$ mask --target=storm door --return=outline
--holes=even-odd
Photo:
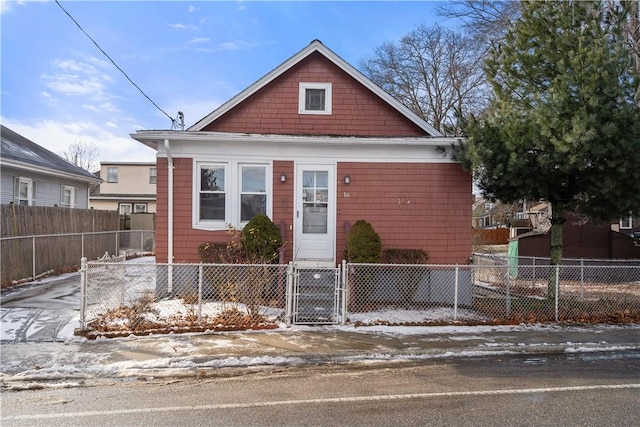
[[[335,190],[336,182],[334,165],[297,165],[296,178],[296,197],[294,257],[295,261],[318,261],[335,263]]]

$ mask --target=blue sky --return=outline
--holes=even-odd
[[[395,42],[421,24],[453,24],[436,15],[437,2],[421,1],[390,2],[378,1],[333,2],[327,1],[61,1],[61,4],[128,75],[155,103],[172,117],[183,110],[187,127],[202,118],[303,48],[314,39],[319,39],[330,49],[356,67],[384,42]],[[99,149],[99,161],[155,161],[155,152],[130,138],[129,134],[142,129],[169,129],[171,121],[140,93],[79,29],[54,1],[23,1],[1,0],[1,123],[57,154],[73,143],[92,143]]]

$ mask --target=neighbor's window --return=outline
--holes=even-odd
[[[620,219],[620,229],[631,229],[633,228],[632,217],[630,214],[628,217],[624,217]]]
[[[332,102],[331,83],[301,83],[299,85],[299,114],[331,114],[332,110]]]
[[[226,201],[225,178],[225,165],[215,164],[201,164],[199,167],[199,184],[198,182],[199,196],[198,200],[199,208],[199,219],[205,221],[209,220],[214,221],[225,221],[226,217]]]
[[[17,204],[22,205],[34,205],[35,193],[35,184],[33,180],[28,178],[24,178],[20,177],[16,181],[15,199]]]
[[[240,165],[240,222],[249,222],[256,214],[266,214],[267,194],[266,188],[267,180],[267,167],[263,165]]]
[[[130,215],[132,211],[132,207],[131,203],[120,203],[119,206],[119,211],[120,215]]]
[[[69,186],[63,186],[62,189],[61,206],[71,208],[75,207],[76,191],[75,187]]]
[[[157,169],[155,168],[150,168],[149,171],[149,183],[152,184],[156,184],[157,180]]]
[[[107,170],[107,182],[110,183],[117,183],[118,181],[118,168],[116,167],[108,167]]]
[[[134,213],[146,213],[147,211],[147,204],[145,203],[137,203],[135,204],[134,205]]]

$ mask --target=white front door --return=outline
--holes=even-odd
[[[298,262],[308,261],[312,263],[330,263],[335,266],[335,196],[336,188],[335,165],[309,164],[297,164],[296,169],[296,197],[294,259]]]

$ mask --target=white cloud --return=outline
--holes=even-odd
[[[108,87],[113,81],[110,75],[100,70],[97,66],[104,66],[105,63],[90,57],[88,61],[82,61],[70,59],[58,59],[53,61],[51,73],[41,75],[47,88],[61,96],[69,96],[73,97],[78,96],[86,97],[93,101],[104,102],[112,97],[108,92]],[[95,65],[88,62],[93,62]]]
[[[0,15],[7,13],[13,10],[17,6],[23,6],[30,2],[39,2],[50,1],[48,0],[0,0]]]
[[[195,6],[191,5],[189,5],[187,9],[187,10],[188,13],[192,13],[200,9]]]
[[[190,44],[206,43],[210,41],[211,39],[208,37],[195,37],[191,39],[187,42]]]

